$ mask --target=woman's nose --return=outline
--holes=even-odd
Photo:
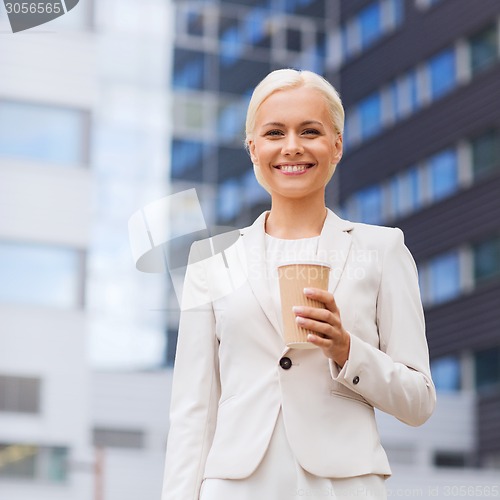
[[[283,154],[291,155],[298,154],[303,154],[303,148],[299,138],[293,134],[288,134],[284,140],[282,151]]]

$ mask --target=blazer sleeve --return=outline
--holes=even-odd
[[[365,398],[373,406],[394,416],[405,423],[415,426],[423,424],[430,416],[435,408],[436,394],[430,371],[428,347],[425,332],[425,323],[419,290],[417,269],[413,258],[405,245],[402,230],[393,229],[387,233],[387,243],[383,258],[379,286],[376,301],[376,321],[379,337],[379,349],[351,334],[351,345],[348,360],[340,371],[331,368],[333,378]]]
[[[170,426],[167,445],[162,495],[162,500],[198,500],[207,456],[214,436],[220,388],[218,357],[218,342],[215,331],[215,319],[203,261],[195,258],[197,253],[197,242],[191,248],[188,268],[185,276],[176,355],[174,368],[170,409]]]

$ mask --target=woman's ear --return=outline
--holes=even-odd
[[[247,150],[254,165],[258,165],[258,161],[256,156],[255,153],[255,143],[253,140],[249,140],[247,143]]]
[[[338,133],[334,144],[334,149],[333,153],[335,161],[335,163],[339,163],[342,157],[343,153],[343,137],[341,133]]]

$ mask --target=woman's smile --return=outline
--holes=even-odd
[[[282,174],[290,176],[295,176],[305,174],[308,170],[316,165],[315,163],[307,163],[299,162],[297,163],[281,163],[273,166],[275,169],[279,170]]]

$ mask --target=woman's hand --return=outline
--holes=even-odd
[[[302,327],[316,333],[308,335],[307,340],[322,349],[325,355],[336,362],[342,368],[348,358],[350,346],[350,335],[342,326],[340,314],[333,296],[330,292],[316,288],[307,288],[303,291],[308,298],[324,303],[326,309],[316,307],[298,306],[294,306],[293,310],[296,315],[296,321]]]

